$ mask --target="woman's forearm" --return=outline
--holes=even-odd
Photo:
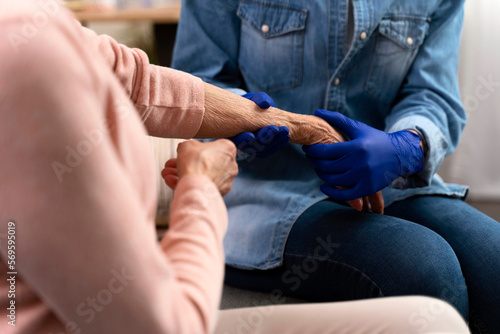
[[[341,134],[330,126],[327,122],[320,118],[315,116],[296,114],[285,111],[277,108],[261,109],[253,102],[247,99],[212,85],[205,83],[205,112],[201,126],[195,138],[217,138],[234,136],[243,132],[252,132],[269,125],[286,126],[290,129],[290,142],[300,144],[310,145],[317,143],[332,143],[344,140]]]

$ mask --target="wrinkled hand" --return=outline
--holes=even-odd
[[[185,176],[193,174],[204,175],[211,179],[218,188],[222,196],[226,195],[232,188],[233,181],[238,171],[238,167],[236,161],[236,149],[233,143],[226,139],[222,139],[212,142],[204,143],[193,140],[180,143],[177,149],[177,158],[171,159],[166,162],[165,167],[161,173],[166,183],[170,188],[175,189],[180,179]]]
[[[321,110],[317,110],[314,114],[326,120],[333,126],[339,129],[348,135],[350,140],[346,142],[335,144],[319,144],[304,147],[304,151],[317,170],[318,175],[326,184],[321,187],[322,191],[333,199],[342,200],[351,200],[355,198],[368,196],[384,188],[397,178],[401,176],[408,176],[419,171],[423,165],[423,153],[420,143],[420,137],[415,133],[408,131],[400,131],[388,134],[382,131],[373,128],[365,124],[351,119],[339,113]],[[336,188],[340,186],[344,187],[342,189]]]
[[[345,137],[337,130],[331,126],[328,122],[321,118],[313,115],[290,114],[289,117],[291,141],[292,142],[304,145],[325,144],[329,144],[338,143],[346,141]],[[376,193],[368,196],[347,201],[351,207],[358,211],[374,211],[372,212],[383,214],[384,208],[384,200],[380,191]]]
[[[311,145],[319,143],[336,143],[345,141],[345,139],[341,133],[330,125],[328,122],[321,118],[314,115],[308,115],[287,113],[287,125],[290,131],[290,142],[303,145]]]
[[[290,140],[288,127],[284,126],[279,127],[274,125],[269,125],[253,133],[251,132],[245,132],[233,137],[229,138],[235,144],[239,151],[248,154],[252,157],[265,158],[273,154],[285,145]],[[259,93],[247,93],[242,96],[254,102],[258,106],[263,109],[267,109],[270,107],[275,107],[275,104],[271,97],[260,91]]]

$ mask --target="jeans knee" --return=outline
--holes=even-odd
[[[397,287],[402,290],[395,293],[404,295],[414,294],[435,297],[443,300],[451,304],[458,309],[464,318],[467,318],[468,310],[468,302],[467,289],[459,261],[450,245],[441,237],[432,231],[419,226],[417,233],[407,235],[407,240],[408,247],[399,250],[405,252],[405,255],[397,257],[400,261],[399,265],[402,270],[399,277],[405,280]],[[393,259],[395,264],[397,259]]]

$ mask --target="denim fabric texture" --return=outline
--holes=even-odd
[[[416,195],[440,194],[460,198],[466,197],[467,187],[445,183],[435,174],[445,156],[453,152],[458,143],[466,118],[460,99],[457,82],[458,53],[463,17],[463,1],[436,0],[426,1],[378,0],[352,1],[353,40],[347,41],[348,0],[242,0],[184,0],[173,58],[173,67],[193,74],[208,82],[242,95],[247,91],[264,91],[272,97],[278,107],[295,113],[312,114],[319,108],[336,111],[386,132],[413,129],[422,134],[427,150],[424,167],[418,174],[398,179],[383,191],[386,205]],[[319,188],[322,183],[306,160],[300,146],[289,144],[268,159],[246,159],[239,162],[240,172],[226,201],[229,211],[230,226],[225,241],[227,263],[240,268],[255,269],[271,269],[281,264],[286,240],[293,223],[310,206],[326,198]]]

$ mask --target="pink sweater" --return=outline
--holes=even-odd
[[[156,239],[154,221],[157,197],[156,180],[157,174],[146,133],[158,136],[190,138],[198,131],[204,114],[204,92],[201,80],[180,72],[150,65],[143,51],[126,48],[106,36],[97,36],[74,21],[69,12],[50,0],[0,0],[0,157],[0,308],[0,333],[209,333],[215,324],[224,270],[222,240],[227,224],[225,206],[213,183],[206,176],[196,175],[183,178],[178,185],[172,206],[170,229],[159,245]],[[7,226],[9,221],[15,222],[15,266],[8,269]],[[15,301],[15,323],[7,309]],[[25,32],[31,21],[37,30],[30,35]],[[44,15],[51,19],[43,22]]]

